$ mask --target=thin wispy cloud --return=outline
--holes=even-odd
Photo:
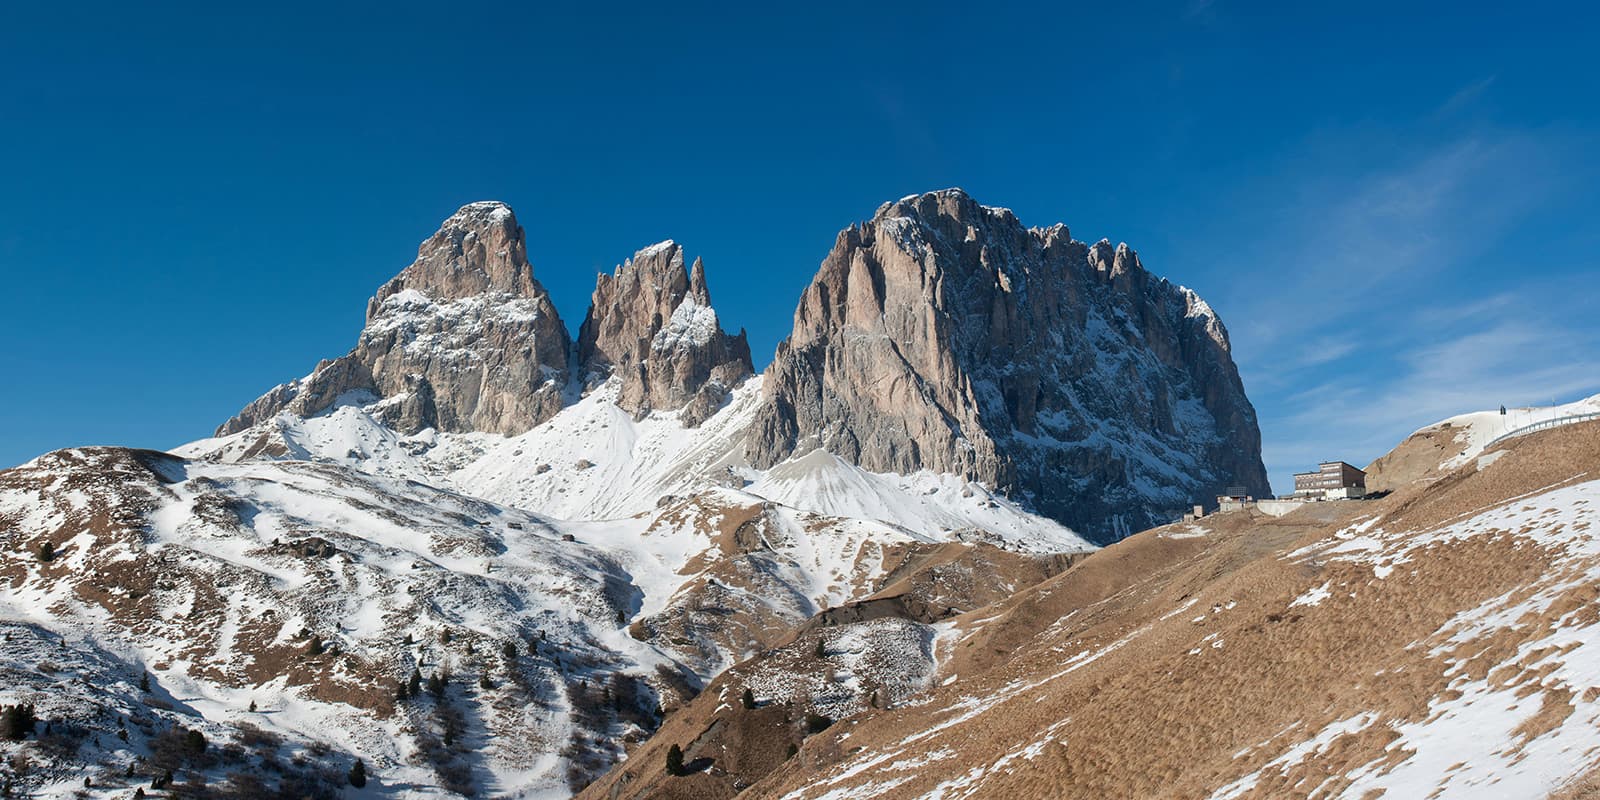
[[[1563,401],[1600,389],[1600,336],[1584,303],[1593,287],[1517,282],[1513,277],[1530,264],[1485,264],[1484,255],[1553,201],[1561,184],[1558,143],[1529,132],[1482,130],[1449,138],[1365,170],[1352,168],[1361,158],[1307,153],[1296,163],[1323,166],[1270,177],[1257,191],[1280,193],[1282,208],[1240,254],[1241,286],[1227,301],[1240,368],[1263,423],[1264,456],[1275,485],[1282,491],[1292,472],[1333,457],[1361,463],[1384,453],[1412,430],[1444,417],[1507,403]]]
[[[1491,75],[1471,82],[1461,88],[1442,104],[1435,113],[1436,117],[1448,116],[1471,106],[1477,102],[1490,88],[1496,80],[1497,75]]]
[[[1359,344],[1351,339],[1330,336],[1320,338],[1301,348],[1296,354],[1292,363],[1300,367],[1311,367],[1338,361],[1359,351]]]
[[[1354,178],[1314,178],[1310,196],[1300,199],[1272,235],[1252,252],[1249,263],[1260,265],[1258,279],[1231,306],[1243,309],[1250,341],[1244,358],[1264,357],[1277,361],[1294,354],[1279,351],[1285,342],[1296,343],[1310,331],[1389,305],[1447,271],[1484,239],[1500,235],[1539,203],[1547,189],[1530,166],[1545,161],[1534,142],[1508,135],[1497,139],[1475,137],[1444,144],[1413,162]]]
[[[1284,413],[1270,421],[1266,461],[1280,485],[1289,472],[1328,457],[1364,462],[1384,453],[1416,428],[1456,414],[1504,405],[1536,405],[1563,402],[1600,391],[1600,334],[1589,323],[1585,300],[1564,304],[1551,301],[1581,287],[1562,284],[1530,286],[1521,294],[1504,294],[1462,307],[1443,305],[1421,309],[1415,315],[1398,320],[1388,335],[1369,342],[1368,357],[1385,361],[1390,370],[1334,377],[1303,387],[1277,400]]]

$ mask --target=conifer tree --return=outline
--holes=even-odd
[[[13,741],[19,741],[25,738],[27,734],[34,732],[37,720],[33,704],[18,704],[5,706],[0,709],[0,738]]]

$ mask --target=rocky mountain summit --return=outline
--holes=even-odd
[[[0,742],[0,765],[41,757],[17,786],[41,796],[124,796],[175,771],[187,786],[226,785],[233,796],[334,796],[341,773],[360,758],[374,796],[569,796],[610,772],[592,796],[721,797],[782,777],[784,763],[830,770],[847,748],[819,749],[832,723],[909,709],[984,672],[1043,626],[1053,631],[1094,593],[1062,592],[1040,613],[1005,614],[1021,639],[954,640],[1011,598],[1131,551],[1099,548],[1230,483],[1266,490],[1254,413],[1243,393],[1221,321],[1194,293],[1148,274],[1130,248],[1074,241],[1065,227],[1025,229],[1012,213],[950,190],[905,198],[842,232],[798,306],[793,330],[764,374],[756,374],[745,333],[729,334],[712,303],[704,265],[671,240],[647,247],[597,279],[584,323],[572,337],[529,263],[527,235],[503,203],[469,203],[420,245],[417,259],[374,293],[354,349],[254,401],[211,437],[162,453],[98,447],[59,451],[0,474],[0,638],[0,704],[29,704],[57,731],[78,732],[76,753],[45,741]],[[662,770],[675,743],[703,768],[692,777]],[[193,732],[213,742],[217,757],[171,746]],[[1127,573],[1157,570],[1171,552],[1163,546]],[[284,758],[306,775],[274,772]],[[1091,590],[1119,585],[1089,574]]]
[[[351,404],[401,436],[472,433],[524,436],[596,392],[635,420],[670,411],[675,429],[695,430],[719,412],[734,415],[714,427],[717,453],[680,468],[655,457],[652,477],[632,468],[603,471],[625,484],[596,487],[597,474],[573,484],[496,459],[496,481],[516,480],[572,512],[581,493],[596,512],[644,511],[661,495],[634,498],[643,488],[677,495],[711,483],[762,482],[769,469],[786,462],[832,469],[817,449],[866,472],[891,475],[944,474],[982,485],[1095,541],[1108,542],[1172,518],[1230,485],[1268,493],[1255,414],[1240,383],[1224,324],[1196,293],[1150,274],[1129,246],[1075,241],[1065,225],[1026,229],[1011,211],[982,205],[957,188],[903,198],[841,233],[796,309],[793,329],[747,402],[728,399],[754,372],[746,337],[727,333],[712,305],[702,262],[686,268],[683,248],[670,240],[645,248],[597,281],[588,313],[574,343],[528,263],[524,231],[500,202],[465,205],[422,245],[416,260],[369,301],[366,326],[354,351],[268,393],[220,428],[219,436],[254,430],[251,444],[232,447],[246,456],[298,454],[340,459],[353,450],[335,440],[336,453],[293,441],[279,413],[303,420]],[[602,446],[560,446],[605,456],[614,468],[623,439]],[[453,451],[445,473],[479,458]],[[802,486],[831,481],[784,470]],[[481,440],[470,448],[478,456],[496,446]],[[444,473],[409,476],[450,483]],[[433,441],[399,445],[414,454]]]
[[[1161,521],[1228,485],[1243,485],[1259,495],[1268,492],[1255,413],[1243,391],[1223,323],[1194,292],[1149,274],[1128,246],[1074,241],[1065,225],[1028,229],[1009,210],[982,206],[958,188],[915,196],[882,206],[871,220],[842,232],[795,312],[794,330],[765,374],[767,402],[755,423],[748,450],[753,465],[766,467],[813,448],[822,448],[873,471],[907,473],[922,470],[955,474],[1020,493],[1040,512],[1105,542]]]
[[[598,276],[588,316],[581,327],[576,356],[582,372],[589,381],[601,381],[614,374],[622,381],[617,405],[639,416],[654,410],[684,410],[680,417],[688,427],[696,427],[720,407],[730,390],[754,372],[744,331],[733,337],[724,332],[712,305],[702,262],[696,258],[691,271],[685,271],[682,247],[669,240],[641,250],[611,274]]]
[[[355,348],[345,356],[322,363],[307,377],[272,389],[218,429],[218,436],[246,430],[284,411],[307,417],[322,412],[352,393],[382,402],[381,417],[397,430],[410,433],[429,428],[450,432],[481,431],[515,435],[544,421],[561,408],[568,381],[570,337],[546,291],[533,276],[526,252],[525,235],[508,206],[497,202],[478,202],[462,207],[419,247],[417,260],[384,285],[368,302],[366,323]]]
[[[307,377],[275,387],[216,430],[219,437],[246,431],[284,412],[310,418],[345,400],[367,406],[389,427],[406,435],[429,429],[449,433],[482,432],[516,436],[544,423],[569,403],[573,390],[592,389],[614,376],[621,382],[617,405],[640,417],[654,410],[678,410],[685,425],[695,427],[725,402],[729,391],[753,373],[746,335],[729,336],[720,326],[699,259],[686,271],[681,246],[669,241],[641,250],[612,274],[598,276],[592,304],[575,347],[545,288],[535,279],[527,257],[525,233],[509,207],[500,202],[478,202],[462,207],[420,246],[417,260],[381,287],[368,302],[366,322],[355,348],[348,355],[322,363]]]

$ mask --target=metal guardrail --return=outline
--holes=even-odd
[[[1484,447],[1484,450],[1506,440],[1537,431],[1549,429],[1580,422],[1595,420],[1600,420],[1600,411],[1554,418],[1531,424],[1504,434],[1488,442]]]

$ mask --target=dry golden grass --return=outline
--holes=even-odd
[[[1014,596],[1017,587],[1034,584],[1060,572],[1084,556],[1032,556],[1005,551],[986,544],[904,544],[885,548],[883,559],[887,567],[879,589],[864,600],[824,612],[788,632],[760,656],[723,673],[693,701],[671,711],[659,732],[630,753],[629,760],[579,794],[584,798],[725,798],[773,773],[796,768],[804,761],[835,761],[846,754],[845,749],[804,731],[808,708],[802,703],[767,703],[755,709],[744,709],[738,699],[751,675],[766,666],[788,673],[821,674],[833,669],[831,663],[816,659],[813,648],[824,631],[840,624],[887,614],[929,622],[946,617],[950,608],[973,608]],[[701,762],[701,769],[682,777],[665,775],[665,754],[673,743],[681,746],[687,763]],[[822,743],[800,749],[808,739]]]
[[[1284,556],[1330,537],[1356,517],[1379,516],[1386,531],[1429,530],[1582,476],[1600,463],[1600,424],[1526,436],[1483,473],[1470,465],[1429,485],[1406,486],[1381,502],[1325,504],[1275,520],[1238,512],[1209,518],[1204,538],[1162,538],[1163,531],[1148,532],[1096,554],[1064,574],[963,619],[969,635],[956,643],[941,672],[960,676],[953,686],[933,690],[926,704],[859,716],[808,742],[795,764],[757,783],[747,795],[766,799],[799,790],[812,797],[829,788],[881,797],[914,797],[982,769],[975,797],[1202,798],[1328,726],[1370,712],[1385,722],[1427,720],[1431,700],[1451,697],[1452,661],[1471,679],[1485,679],[1543,703],[1517,732],[1524,740],[1549,732],[1571,715],[1575,696],[1595,696],[1596,687],[1546,685],[1551,665],[1534,666],[1548,650],[1517,656],[1520,647],[1547,637],[1566,615],[1570,624],[1600,617],[1600,590],[1587,584],[1570,587],[1546,610],[1480,639],[1451,644],[1436,634],[1459,613],[1505,594],[1515,603],[1552,575],[1552,552],[1526,545],[1515,530],[1427,545],[1385,580],[1359,562]],[[1374,724],[1340,737],[1292,768],[1265,770],[1244,798],[1331,796],[1349,785],[1348,773],[1361,766],[1379,771],[1408,757],[1388,724]],[[838,783],[830,781],[858,747],[862,753],[897,754]],[[1292,600],[1319,586],[1328,586],[1329,597],[1314,606],[1291,606]],[[943,751],[952,755],[910,769],[893,769],[892,763]],[[928,734],[975,705],[967,697],[995,708]],[[1026,749],[1033,758],[1006,757]]]
[[[1565,785],[1549,796],[1549,800],[1600,800],[1600,766],[1599,764],[1585,774]]]

